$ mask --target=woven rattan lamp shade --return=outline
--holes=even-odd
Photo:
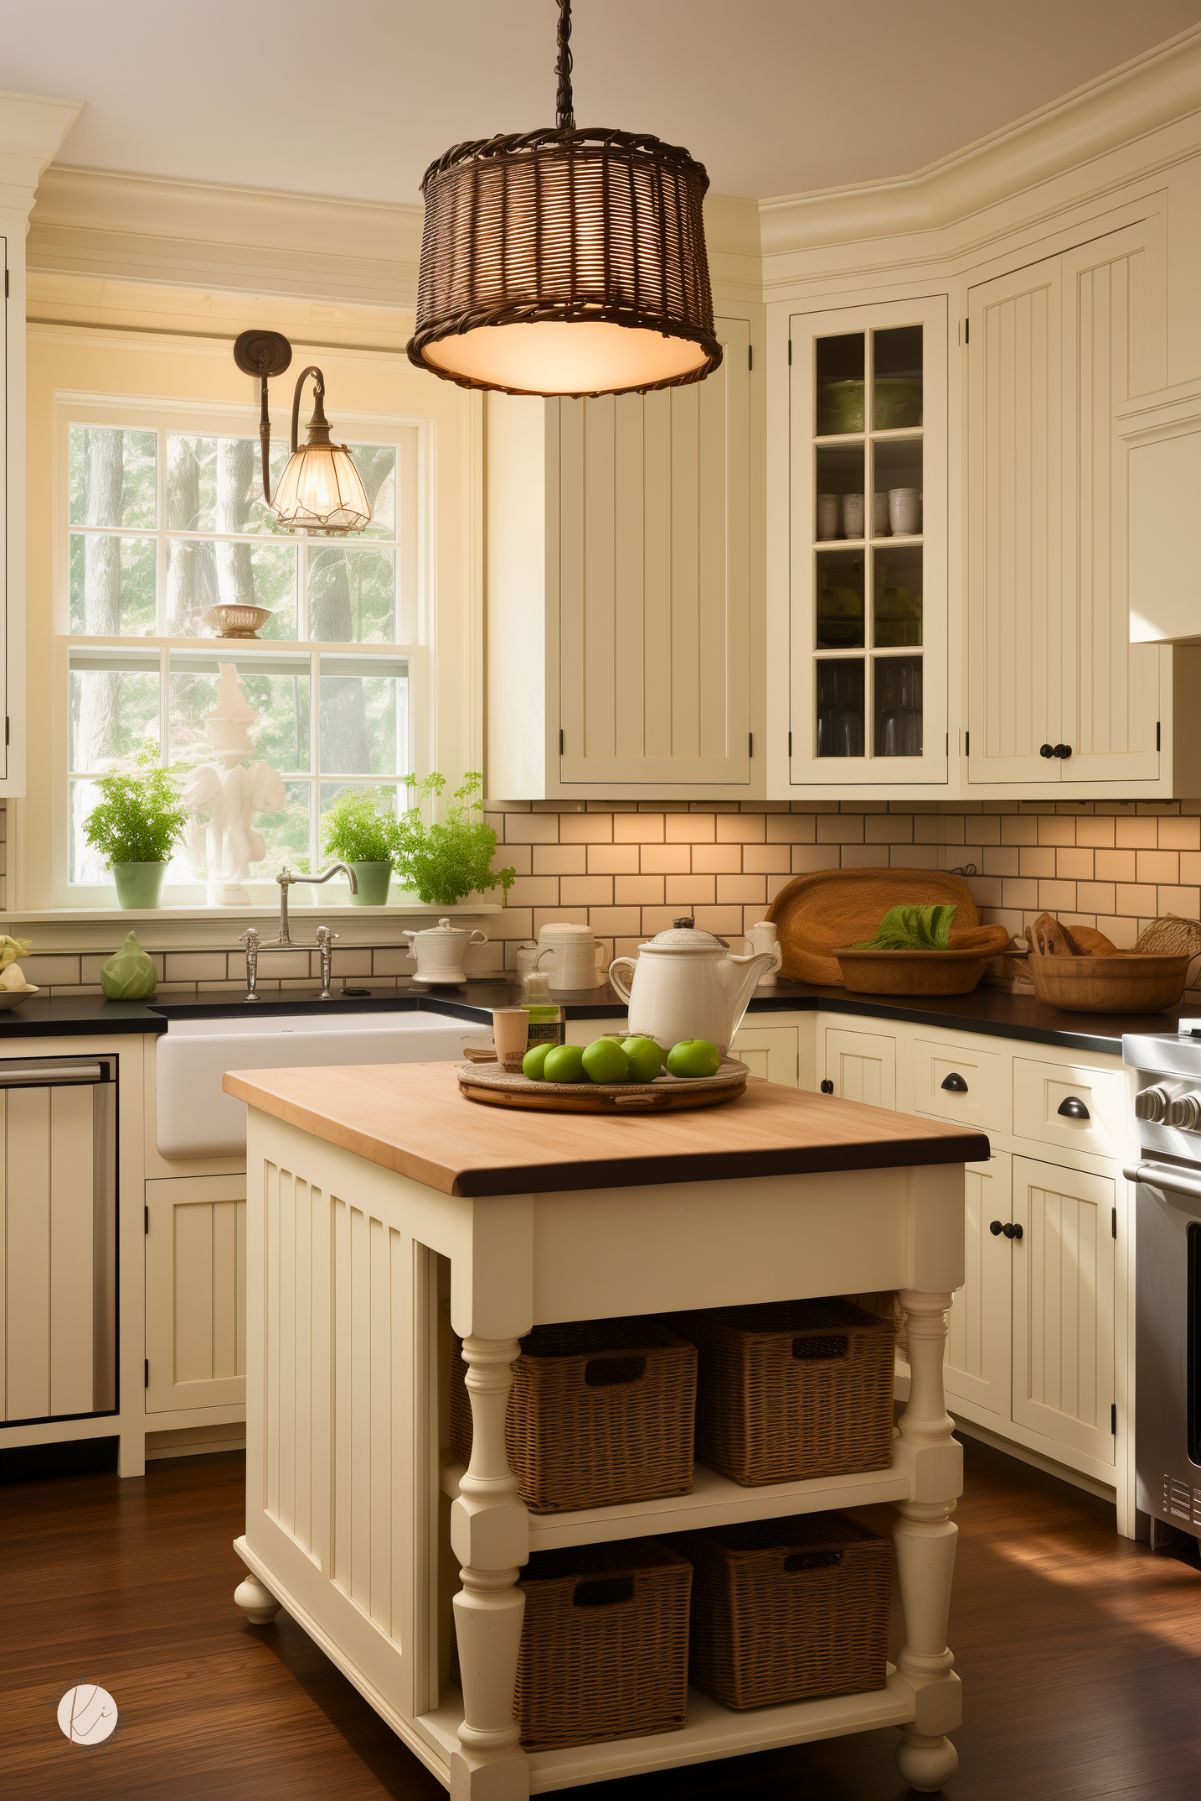
[[[523,393],[577,395],[647,389],[702,379],[719,365],[702,220],[707,174],[685,151],[631,134],[570,129],[459,146],[428,171],[423,184],[425,211],[416,330],[408,348],[411,360],[463,385]]]
[[[719,366],[722,354],[715,332],[702,214],[708,174],[686,151],[646,135],[606,129],[576,129],[572,107],[571,0],[559,0],[557,127],[456,145],[428,169],[421,185],[425,208],[415,333],[407,349],[411,361],[463,386],[529,394],[580,396],[652,389],[701,380]]]

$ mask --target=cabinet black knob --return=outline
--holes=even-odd
[[[1088,1120],[1091,1116],[1088,1108],[1082,1100],[1074,1096],[1067,1096],[1059,1105],[1057,1111],[1060,1116],[1077,1120]]]
[[[834,1094],[834,1085],[833,1081],[827,1078],[822,1080],[820,1084],[820,1091],[824,1094]]]
[[[995,1237],[1001,1235],[1004,1229],[1002,1222],[998,1219],[995,1219],[990,1222],[989,1229],[990,1233]]]
[[[1003,1233],[1008,1239],[1016,1241],[1022,1239],[1023,1235],[1023,1226],[1019,1223],[1008,1222],[1002,1226]]]
[[[1048,742],[1041,745],[1039,752],[1040,756],[1045,759],[1051,759],[1055,754],[1054,747]]]
[[[1053,753],[1054,757],[1063,760],[1071,757],[1072,753],[1072,747],[1064,743],[1059,743],[1054,746]]]
[[[942,1081],[940,1085],[943,1090],[962,1094],[968,1092],[968,1084],[960,1073],[952,1071]]]

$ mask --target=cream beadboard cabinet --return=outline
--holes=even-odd
[[[740,1030],[733,1048],[763,1074],[773,1060],[779,1081],[798,1043],[800,1086],[984,1130],[993,1148],[989,1161],[968,1168],[965,1227],[965,1280],[950,1315],[945,1377],[949,1408],[972,1430],[1051,1468],[1065,1469],[1116,1496],[1119,1530],[1133,1535],[1131,1264],[1133,1208],[1122,1166],[1133,1154],[1130,1082],[1118,1056],[1080,1055],[1060,1047],[834,1013],[791,1015],[783,1011],[756,1017]]]
[[[967,525],[969,699],[966,726],[969,782],[1007,793],[1029,784],[1074,794],[1180,794],[1199,773],[1195,714],[1186,697],[1201,670],[1195,656],[1129,642],[1129,506],[1126,450],[1115,429],[1115,413],[1130,397],[1162,385],[1165,353],[1162,220],[1155,215],[971,288],[968,299]]]
[[[754,757],[751,656],[754,625],[752,562],[751,327],[746,319],[719,318],[722,367],[704,383],[642,395],[559,401],[490,397],[485,410],[488,792],[493,799],[714,797],[751,794]]]

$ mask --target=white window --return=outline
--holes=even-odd
[[[321,348],[293,329],[294,369],[321,362],[334,436],[349,444],[372,501],[373,520],[363,534],[333,538],[280,532],[263,500],[254,385],[238,372],[223,338],[37,325],[29,333],[28,781],[26,799],[9,809],[9,909],[19,918],[50,910],[103,911],[116,905],[113,881],[82,832],[99,776],[151,740],[164,762],[186,771],[212,753],[203,720],[216,698],[221,663],[232,663],[260,720],[255,755],[280,773],[285,806],[254,818],[264,851],[250,875],[253,906],[277,907],[275,874],[284,862],[312,870],[325,864],[323,815],[346,788],[377,790],[392,806],[404,800],[403,777],[439,768],[453,781],[479,762],[479,399],[422,375],[397,351]],[[204,839],[193,832],[169,866],[162,905],[205,913]],[[205,614],[217,603],[254,603],[271,611],[257,641],[214,638]],[[273,383],[272,485],[284,467],[291,383]],[[323,907],[338,903],[333,889],[318,892]]]

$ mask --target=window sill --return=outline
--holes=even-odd
[[[234,949],[242,932],[253,924],[269,936],[280,915],[278,904],[215,908],[190,903],[151,910],[110,908],[72,909],[14,909],[0,914],[0,931],[31,939],[33,953],[111,951],[115,933],[136,930],[143,947],[149,950]],[[502,913],[502,904],[492,901],[471,901],[449,906],[413,901],[374,906],[304,904],[290,908],[290,926],[297,948],[311,948],[312,928],[321,923],[337,922],[337,941],[344,946],[400,943],[406,927],[426,925],[444,916],[469,923]]]

